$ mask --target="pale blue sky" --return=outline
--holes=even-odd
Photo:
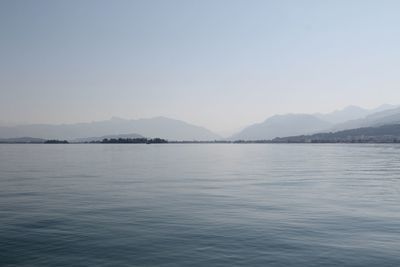
[[[208,1],[153,1],[149,0],[137,1],[32,1],[0,0],[0,121],[37,123],[42,122],[56,123],[101,120],[116,116],[127,118],[166,116],[197,124],[221,133],[230,132],[239,127],[260,121],[275,113],[302,112],[328,112],[350,104],[372,107],[385,103],[400,104],[400,1],[301,1],[251,1],[216,0]]]

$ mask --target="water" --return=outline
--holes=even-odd
[[[271,144],[237,145],[224,144],[216,145],[99,145],[0,145],[0,266],[400,266],[400,145],[326,145],[308,144],[275,145]]]

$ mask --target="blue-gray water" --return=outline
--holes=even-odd
[[[0,266],[400,266],[400,145],[267,145],[263,144],[255,145],[106,145],[0,145]]]

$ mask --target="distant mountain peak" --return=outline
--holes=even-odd
[[[272,139],[276,137],[281,137],[300,134],[305,133],[311,133],[329,128],[331,124],[320,119],[312,115],[308,114],[294,114],[282,114],[274,115],[268,118],[264,121],[260,123],[254,124],[247,127],[237,134],[233,135],[230,139],[237,140],[267,140]]]
[[[347,106],[342,109],[336,110],[336,112],[345,111],[351,111],[358,110],[358,111],[362,110],[366,110],[367,109],[354,105],[349,105]]]
[[[383,104],[373,109],[373,112],[378,112],[388,110],[395,109],[399,107],[399,105],[387,104]]]
[[[350,105],[340,109],[339,109],[329,113],[321,113],[313,114],[317,117],[321,119],[335,124],[357,119],[362,118],[374,112],[375,111],[367,109],[354,105]]]

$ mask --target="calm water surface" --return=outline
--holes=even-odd
[[[231,145],[227,144],[213,145],[0,145],[0,266],[400,266],[400,145]]]

